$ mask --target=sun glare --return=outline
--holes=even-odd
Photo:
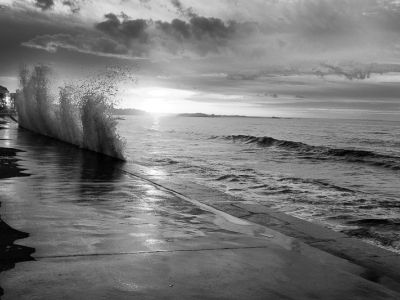
[[[126,101],[124,102],[124,106],[129,107],[133,107],[152,113],[159,114],[180,113],[182,110],[188,103],[187,99],[196,94],[194,91],[175,89],[171,88],[157,87],[142,87],[140,88],[136,88],[130,91]]]
[[[151,113],[160,113],[158,114],[167,113],[173,113],[176,111],[175,107],[170,101],[158,99],[148,99],[141,107],[141,109]]]

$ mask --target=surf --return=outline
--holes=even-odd
[[[272,137],[266,136],[261,137],[248,135],[231,135],[227,136],[213,136],[212,139],[218,139],[218,138],[235,142],[241,142],[247,144],[254,144],[260,147],[275,147],[290,151],[297,153],[300,157],[304,158],[324,160],[339,160],[356,163],[363,163],[374,166],[382,167],[394,170],[400,170],[400,157],[393,156],[377,153],[372,151],[357,149],[351,149],[333,148],[326,146],[315,146],[300,142],[276,139]]]
[[[126,160],[125,151],[125,140],[117,133],[117,119],[112,115],[116,102],[116,81],[127,74],[119,69],[108,69],[103,73],[91,78],[75,83],[69,83],[58,87],[58,95],[53,93],[52,69],[45,65],[37,65],[31,68],[25,66],[21,68],[19,77],[20,81],[20,88],[16,94],[16,108],[19,126],[28,130],[69,143],[78,147],[96,152],[121,160]]]

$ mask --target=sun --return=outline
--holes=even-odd
[[[167,114],[174,113],[176,112],[176,108],[174,104],[169,101],[165,99],[147,99],[146,102],[141,105],[141,109],[150,113],[161,114]]]
[[[159,114],[170,114],[179,113],[188,108],[190,101],[186,101],[192,96],[195,95],[195,91],[177,89],[173,88],[159,87],[152,86],[150,87],[141,87],[132,89],[124,102],[124,106],[128,107],[132,107],[143,110],[150,113]]]

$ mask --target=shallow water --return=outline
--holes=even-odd
[[[347,120],[302,119],[234,118],[202,118],[155,116],[124,116],[124,120],[120,120],[119,131],[127,140],[127,151],[130,162],[152,167],[153,171],[168,174],[197,182],[285,212],[368,241],[395,251],[400,251],[400,122]]]

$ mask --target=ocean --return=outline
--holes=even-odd
[[[120,116],[118,126],[119,134],[125,138],[128,163],[144,165],[150,172],[192,181],[239,197],[250,202],[255,202],[291,215],[347,234],[396,252],[400,252],[400,122],[384,121],[321,119],[250,118],[242,117],[190,117],[159,115]]]

